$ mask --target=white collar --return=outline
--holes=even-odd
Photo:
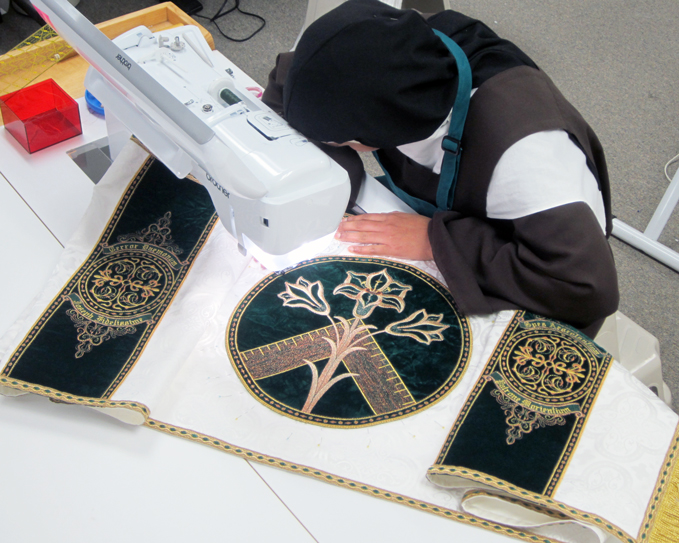
[[[448,135],[452,112],[452,108],[447,117],[438,129],[431,135],[427,138],[423,140],[403,145],[397,147],[397,149],[414,161],[421,165],[430,169],[436,174],[440,174],[444,153],[441,146],[444,136]],[[469,96],[473,96],[477,89],[473,88]]]
[[[437,130],[426,139],[398,146],[397,149],[414,161],[421,165],[430,169],[436,174],[440,173],[444,152],[441,145],[444,136],[448,134],[452,110],[447,117]]]

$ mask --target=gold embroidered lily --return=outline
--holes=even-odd
[[[355,301],[352,311],[354,319],[348,319],[340,315],[331,315],[331,309],[324,296],[324,288],[319,280],[313,283],[300,276],[295,283],[285,283],[285,291],[278,294],[284,306],[301,307],[328,318],[334,332],[334,339],[330,327],[317,338],[328,343],[330,352],[325,365],[317,367],[317,360],[302,359],[312,374],[307,398],[300,412],[312,413],[317,404],[334,385],[347,379],[358,379],[363,374],[350,371],[338,372],[340,365],[345,362],[344,370],[349,370],[344,358],[357,351],[364,351],[369,340],[374,342],[375,336],[383,333],[411,338],[428,345],[432,342],[445,340],[442,334],[450,325],[440,323],[444,315],[430,315],[423,309],[414,312],[408,318],[391,324],[380,331],[376,325],[364,323],[377,307],[394,309],[400,314],[406,307],[405,296],[412,286],[394,280],[385,268],[378,272],[367,274],[348,271],[344,282],[334,287],[333,294],[340,294]]]
[[[320,376],[314,364],[306,360],[306,364],[310,367],[312,374],[312,382],[307,399],[302,409],[303,413],[310,413],[316,404],[331,387],[342,379],[358,376],[353,373],[346,373],[334,376],[338,366],[347,355],[355,351],[366,350],[357,344],[368,336],[364,334],[362,338],[356,339],[364,332],[368,332],[376,327],[372,325],[358,325],[362,322],[356,318],[350,326],[348,321],[339,315],[336,319],[340,322],[343,332],[341,336],[335,327],[337,342],[327,337],[322,338],[330,344],[331,354]]]
[[[385,330],[388,334],[399,336],[406,336],[428,345],[433,341],[443,341],[444,339],[442,332],[450,326],[440,323],[444,315],[429,315],[423,308],[401,321],[395,322],[387,326]]]
[[[284,301],[283,305],[291,307],[301,307],[320,315],[328,316],[330,312],[330,308],[324,296],[324,288],[320,281],[311,283],[302,277],[299,277],[295,284],[285,282],[286,290],[277,295]]]
[[[395,309],[400,313],[405,307],[404,297],[412,287],[393,280],[385,268],[381,271],[370,274],[362,274],[348,271],[345,281],[334,289],[333,294],[342,294],[356,301],[352,314],[357,318],[364,319],[370,316],[374,309],[378,307]]]

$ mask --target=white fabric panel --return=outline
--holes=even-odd
[[[224,334],[234,309],[257,282],[269,273],[256,262],[240,256],[232,239],[220,228],[216,228],[188,275],[173,304],[158,325],[138,362],[112,397],[112,401],[136,401],[148,405],[152,419],[208,435],[235,446],[294,464],[306,466],[436,506],[461,511],[464,488],[446,488],[433,484],[425,477],[476,382],[515,312],[507,310],[490,316],[470,318],[472,344],[470,364],[454,390],[434,405],[411,416],[376,425],[349,429],[317,426],[280,415],[251,396],[227,357]],[[557,501],[603,518],[633,535],[638,533],[677,423],[677,415],[616,363],[603,385],[576,449],[554,496]],[[18,322],[0,344],[0,354],[6,348],[4,361],[70,276],[89,255],[125,187],[147,155],[135,145],[128,146],[96,189],[93,200],[76,234],[65,249],[52,278],[25,320]],[[332,240],[324,255],[347,255],[347,245]],[[431,263],[409,262],[440,280],[441,276]],[[457,480],[469,489],[475,484]]]
[[[612,519],[623,529],[634,536],[641,529],[644,519],[645,507],[650,501],[655,490],[657,473],[671,443],[672,434],[666,430],[676,424],[677,415],[646,387],[615,361],[591,411],[585,428],[565,474],[554,496],[557,500],[572,504],[586,511],[596,511],[605,518]]]

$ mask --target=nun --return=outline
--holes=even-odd
[[[335,237],[350,244],[353,254],[416,260],[434,260],[463,314],[488,314],[507,309],[522,309],[565,322],[593,338],[606,317],[617,310],[619,295],[614,260],[608,241],[612,226],[609,180],[603,149],[593,130],[538,66],[514,44],[501,38],[483,23],[450,9],[433,15],[393,8],[377,0],[348,0],[307,27],[294,51],[279,54],[262,99],[293,126],[348,170],[354,200],[365,175],[359,152],[372,152],[385,173],[379,180],[418,213],[361,214],[343,220]]]

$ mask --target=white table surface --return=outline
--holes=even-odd
[[[447,541],[490,543],[516,539],[253,462],[142,427],[133,427],[82,406],[55,404],[42,397],[29,395],[12,398],[0,397],[0,541],[25,542],[173,542],[217,540],[232,541],[318,542]],[[66,240],[75,229],[88,204],[94,185],[65,152],[105,136],[105,123],[88,112],[81,104],[84,134],[30,156],[4,129],[0,127],[0,240],[3,264],[0,268],[0,335],[23,312],[49,275]]]

